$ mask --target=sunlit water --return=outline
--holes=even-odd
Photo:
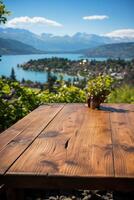
[[[26,80],[37,81],[42,83],[47,82],[47,72],[43,72],[27,71],[17,67],[17,64],[23,64],[23,63],[28,61],[31,59],[48,58],[54,57],[67,58],[71,60],[78,60],[82,58],[82,55],[78,54],[38,54],[40,55],[34,54],[35,55],[31,54],[33,55],[18,55],[2,56],[0,64],[0,75],[9,76],[10,76],[12,67],[14,68],[17,80],[21,80],[20,81],[24,78]],[[74,77],[72,76],[68,76],[67,74],[64,74],[64,80],[68,80],[70,77],[71,81]],[[99,58],[95,60],[106,60],[104,59]],[[60,74],[56,73],[55,74],[58,78]]]

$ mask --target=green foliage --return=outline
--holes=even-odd
[[[86,100],[86,93],[82,90],[77,87],[73,86],[65,87],[63,84],[63,88],[62,86],[59,90],[59,96],[65,97],[64,98],[64,102],[71,103],[85,102]]]
[[[5,24],[7,20],[7,16],[11,13],[7,10],[6,9],[6,8],[2,0],[0,0],[0,24],[3,23]]]
[[[86,90],[87,90],[89,96],[92,97],[92,96],[95,97],[103,98],[104,96],[104,98],[111,92],[112,88],[112,87],[114,80],[111,76],[107,75],[101,75],[93,79],[88,82]]]
[[[127,85],[125,85],[121,87],[116,89],[113,91],[111,93],[108,97],[107,102],[110,103],[134,103],[134,87]]]
[[[85,102],[86,100],[86,96],[84,91],[76,87],[72,86],[67,87],[64,83],[62,83],[60,88],[54,93],[53,92],[49,92],[49,90],[42,91],[33,89],[26,87],[21,86],[19,82],[15,81],[13,81],[10,79],[1,78],[0,81],[0,131],[1,131],[5,129],[23,117],[31,111],[40,105],[45,103],[64,102],[70,103],[77,102]]]
[[[43,92],[42,92],[39,94],[38,95],[39,98],[41,103],[47,102],[48,103],[60,102],[61,103],[72,103],[85,102],[86,100],[86,95],[85,91],[82,90],[74,86],[68,86],[68,87],[65,85],[62,86],[58,89],[56,93],[49,93],[49,91],[47,90]]]
[[[35,91],[29,88],[23,87],[22,88],[18,82],[13,82],[10,80],[4,79],[0,79],[0,131],[4,130],[5,129],[23,117],[27,114],[32,110],[36,108],[39,104],[39,101],[37,95]]]
[[[54,89],[55,92],[51,92],[48,90],[44,90],[42,91],[38,89],[32,89],[28,87],[21,86],[19,82],[15,81],[13,81],[10,79],[4,78],[0,78],[0,131],[2,131],[10,126],[33,110],[40,105],[46,103],[82,103],[86,102],[86,91],[72,85],[66,86],[63,80],[61,80],[61,83],[59,87],[55,88]],[[127,85],[126,85],[122,87],[114,90],[108,97],[108,98],[107,102],[122,103],[120,102],[127,103],[134,103],[134,87],[131,87]],[[108,94],[111,90],[111,85],[113,81],[109,76],[100,76],[88,82],[88,89],[91,93],[96,95],[101,94],[102,96],[102,91],[104,91]]]
[[[35,60],[30,60],[26,63],[19,66],[21,67],[25,70],[41,71],[55,69],[57,71],[59,71],[59,68],[61,71],[61,69],[65,70],[66,68],[70,68],[70,64],[71,65],[75,62],[77,61],[72,61],[65,58],[51,57],[53,58],[46,58]]]

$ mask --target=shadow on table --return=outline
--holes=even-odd
[[[111,107],[100,106],[99,110],[111,112],[124,113],[130,112],[130,110],[123,109]]]

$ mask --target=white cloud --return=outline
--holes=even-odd
[[[118,29],[120,30],[116,30],[109,33],[105,34],[105,36],[114,37],[118,37],[122,38],[126,37],[130,38],[134,38],[134,29]]]
[[[26,25],[26,27],[32,25],[44,25],[56,27],[62,27],[62,24],[59,23],[53,20],[48,19],[41,17],[31,17],[31,18],[27,16],[23,16],[25,17],[17,17],[10,20],[6,23],[7,28],[8,27],[17,28],[22,28],[23,26],[23,29]]]
[[[102,20],[110,18],[106,15],[90,15],[92,16],[86,16],[82,18],[85,20]]]

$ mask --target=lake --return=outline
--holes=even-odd
[[[42,83],[47,82],[47,72],[42,72],[26,71],[22,69],[17,67],[17,64],[21,64],[30,60],[31,59],[47,58],[56,57],[67,58],[71,60],[78,60],[82,58],[82,55],[80,54],[37,54],[31,55],[14,55],[2,56],[0,63],[0,75],[10,76],[12,67],[14,68],[17,80],[21,80],[20,81],[24,78],[26,80],[37,81]],[[66,74],[64,74],[64,80],[68,80],[69,78],[73,79],[75,77],[69,76]],[[98,58],[95,60],[106,60],[104,59]],[[58,77],[60,75],[57,73],[54,74]],[[91,60],[90,57],[89,59]]]

